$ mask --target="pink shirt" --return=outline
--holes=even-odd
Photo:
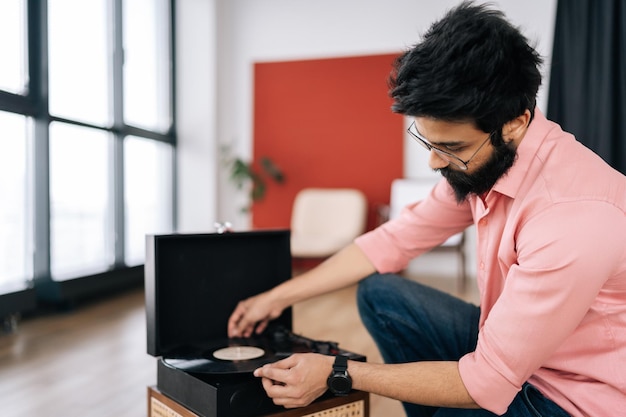
[[[574,416],[609,416],[626,410],[626,178],[537,111],[535,117],[518,149],[518,159],[506,175],[498,181],[484,199],[473,196],[462,205],[457,204],[445,179],[441,180],[426,200],[406,207],[400,217],[358,238],[356,242],[381,273],[399,271],[412,259],[473,223],[477,230],[477,281],[481,302],[480,332],[476,350],[460,359],[459,368],[462,379],[471,396],[480,406],[497,414],[503,414],[526,380]]]

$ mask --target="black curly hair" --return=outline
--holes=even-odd
[[[472,121],[480,129],[486,132],[498,131],[507,122],[522,114],[528,109],[533,114],[536,103],[536,95],[541,82],[540,66],[543,60],[517,27],[513,26],[500,11],[468,1],[464,2],[452,9],[440,20],[434,23],[424,35],[422,41],[396,59],[393,70],[389,78],[390,95],[394,100],[392,107],[393,112],[416,117],[428,117],[449,121]]]

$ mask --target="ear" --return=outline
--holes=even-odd
[[[530,111],[527,109],[524,113],[508,122],[504,125],[503,130],[503,138],[505,142],[518,142],[522,139],[525,134],[529,124],[531,116]]]

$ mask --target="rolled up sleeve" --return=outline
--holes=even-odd
[[[472,224],[472,215],[468,203],[458,204],[453,197],[453,193],[446,181],[441,181],[433,189],[428,198],[408,205],[403,209],[398,217],[387,222],[376,229],[357,238],[355,242],[361,249],[380,273],[395,272],[403,270],[412,259],[428,251],[444,242],[449,237],[463,230]]]

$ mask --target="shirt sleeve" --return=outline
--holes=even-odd
[[[606,339],[606,327],[602,326],[603,314],[599,305],[594,305],[594,301],[622,258],[625,250],[623,232],[626,220],[622,211],[608,203],[597,201],[579,201],[575,203],[560,203],[540,212],[520,226],[515,243],[517,260],[499,259],[499,265],[512,265],[504,274],[505,278],[501,294],[489,312],[480,330],[476,350],[460,359],[459,369],[463,382],[471,396],[481,407],[500,415],[505,412],[524,382],[541,367],[577,375],[583,367],[592,368],[587,361],[592,361],[597,356],[590,352],[591,340]]]
[[[372,263],[379,273],[383,273],[400,271],[406,267],[410,260],[426,252],[442,243],[451,236],[462,231],[472,223],[471,209],[468,203],[458,204],[454,198],[453,193],[446,181],[442,179],[433,189],[428,197],[420,201],[407,205],[401,212],[398,218],[390,220],[376,229],[357,238],[355,242],[361,249]]]

